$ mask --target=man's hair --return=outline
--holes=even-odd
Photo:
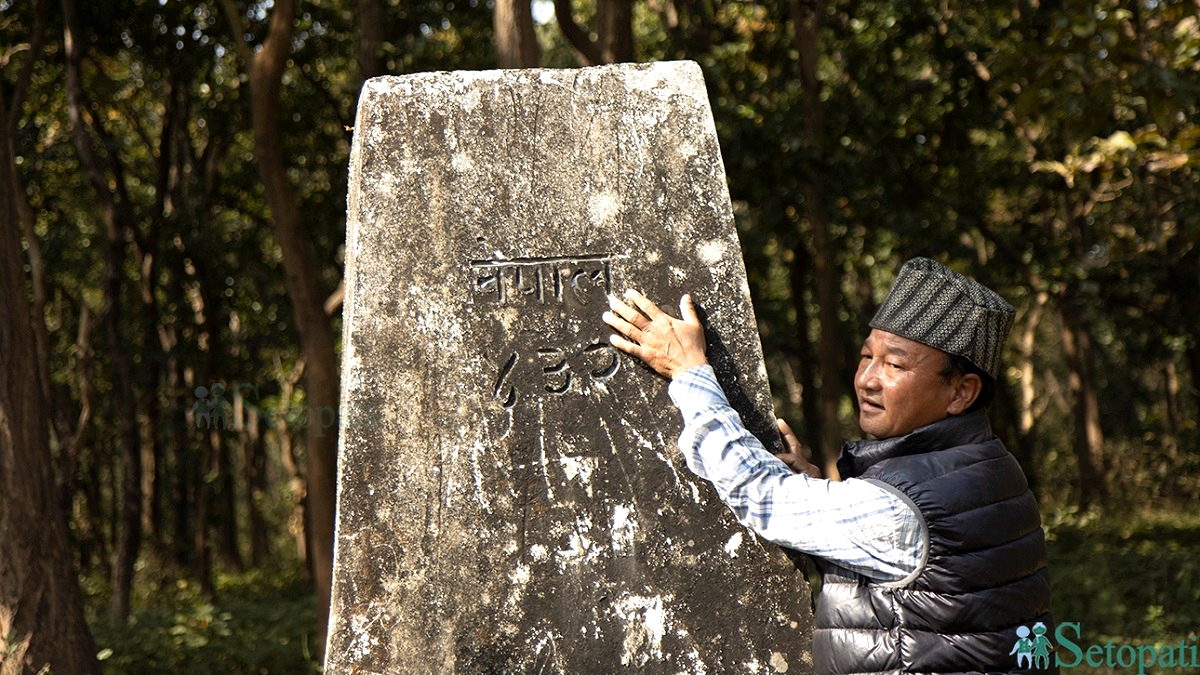
[[[948,382],[955,377],[970,374],[975,374],[981,379],[982,385],[979,393],[975,400],[963,414],[969,413],[989,406],[995,397],[996,387],[994,379],[987,373],[963,356],[952,354],[947,354],[947,360],[945,365],[939,373],[943,380]]]

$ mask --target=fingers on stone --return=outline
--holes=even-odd
[[[609,302],[612,314],[618,316],[625,322],[642,331],[650,322],[644,313],[637,308],[631,306],[611,296]]]
[[[631,323],[627,315],[628,309],[621,306],[613,305],[609,311],[605,312],[602,316],[603,320],[612,327],[623,332],[627,331]]]
[[[627,289],[625,293],[626,299],[630,301],[639,312],[647,317],[651,320],[657,319],[662,313],[656,305],[642,294],[634,289]]]

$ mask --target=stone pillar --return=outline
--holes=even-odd
[[[676,314],[680,293],[692,292],[708,326],[711,358],[731,399],[755,434],[777,449],[769,390],[712,116],[701,71],[692,61],[579,69],[436,73],[370,79],[358,109],[349,180],[339,493],[333,598],[326,673],[743,673],[811,672],[810,589],[785,555],[739,526],[708,484],[690,474],[675,446],[682,425],[661,377],[610,347],[601,317],[608,293],[635,287]]]

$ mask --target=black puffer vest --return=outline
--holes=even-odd
[[[943,673],[1031,671],[1027,663],[1018,664],[1018,628],[1043,622],[1048,635],[1053,635],[1045,542],[1038,508],[1019,464],[992,433],[984,411],[950,417],[897,438],[847,443],[837,464],[842,476],[870,480],[910,501],[922,518],[929,544],[924,563],[910,578],[890,584],[876,582],[834,565],[825,568],[817,611],[813,653],[816,673]],[[1043,672],[1058,672],[1053,665]]]

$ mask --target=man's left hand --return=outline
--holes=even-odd
[[[777,426],[786,451],[775,456],[786,464],[796,473],[803,473],[813,478],[823,478],[820,468],[810,462],[806,459],[804,451],[796,435],[789,425],[783,419],[777,419]]]

